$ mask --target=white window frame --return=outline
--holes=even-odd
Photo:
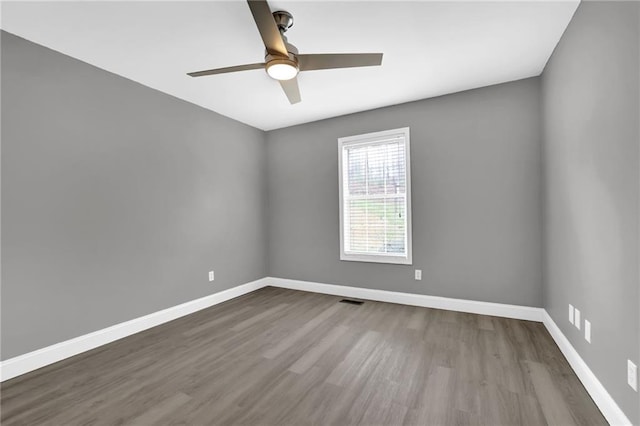
[[[339,199],[340,221],[340,260],[349,261],[412,265],[412,235],[411,192],[410,147],[410,131],[409,127],[401,128],[352,136],[339,138],[338,141],[339,163]],[[345,168],[347,159],[343,155],[344,147],[361,144],[368,144],[385,141],[398,136],[404,137],[405,143],[405,160],[406,168],[405,172],[406,228],[406,235],[405,240],[406,254],[402,255],[362,253],[351,253],[345,252],[345,244],[346,238],[345,233],[344,200],[346,179],[343,178],[343,171]]]

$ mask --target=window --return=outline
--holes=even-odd
[[[338,139],[339,151],[340,232],[341,260],[386,263],[411,264],[411,217],[409,143],[409,127],[392,130],[342,138]]]

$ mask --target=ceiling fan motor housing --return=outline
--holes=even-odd
[[[289,65],[293,67],[297,70],[299,70],[298,60],[296,55],[298,54],[298,49],[292,44],[288,42],[287,38],[283,33],[282,37],[284,42],[287,49],[288,57],[284,57],[280,55],[275,55],[271,54],[267,51],[265,51],[265,60],[267,73],[269,67],[276,64],[284,64]]]

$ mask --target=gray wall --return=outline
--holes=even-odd
[[[239,123],[3,32],[2,40],[2,360],[265,276],[264,194],[265,160],[264,133]],[[216,271],[216,280],[209,284],[206,271]]]
[[[626,360],[631,359],[638,364],[640,353],[638,252],[639,220],[639,88],[639,2],[582,2],[543,74],[543,104],[544,110],[546,183],[545,188],[546,263],[544,293],[544,306],[558,325],[609,392],[635,424],[640,424],[639,395],[626,385]],[[580,309],[583,317],[592,322],[592,344],[587,344],[581,332],[569,324],[568,303]]]
[[[267,132],[268,190],[268,255],[270,276],[405,292],[542,307],[541,141],[540,92],[539,78],[524,80]],[[412,208],[413,214],[413,266],[339,261],[338,137],[408,126],[411,131]],[[414,269],[423,269],[423,281],[414,281]]]

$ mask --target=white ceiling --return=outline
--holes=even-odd
[[[130,79],[264,130],[268,130],[350,113],[539,75],[575,11],[580,1],[459,1],[423,2],[337,1],[310,2],[272,0],[271,10],[285,9],[293,14],[295,23],[286,35],[304,53],[384,52],[382,67],[303,72],[298,76],[303,102],[291,106],[277,83],[262,70],[197,78],[186,77],[186,72],[262,61],[264,48],[246,2],[168,2],[162,1],[128,2],[2,2],[2,29]]]

